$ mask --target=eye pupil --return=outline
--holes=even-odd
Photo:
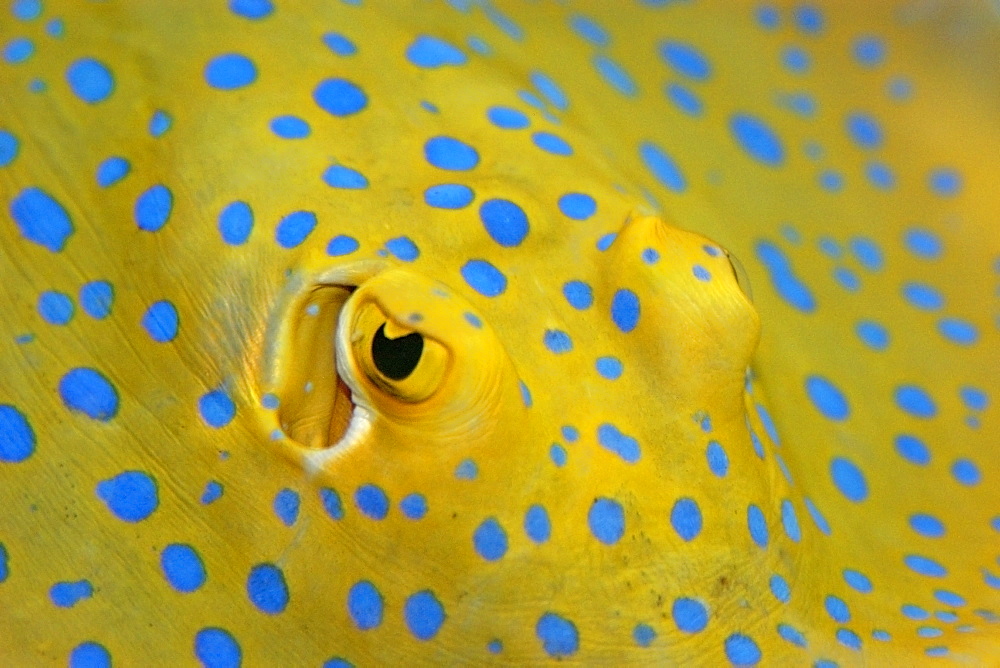
[[[385,336],[385,324],[383,323],[374,334],[371,350],[374,363],[377,370],[389,379],[397,381],[405,379],[413,372],[420,360],[423,350],[423,337],[416,331],[398,338],[392,339]]]

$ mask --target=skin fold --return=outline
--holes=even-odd
[[[588,665],[994,665],[1000,655],[1000,424],[997,419],[1000,256],[996,176],[1000,171],[1000,13],[984,1],[799,2],[223,1],[197,2],[14,0],[0,12],[0,656],[2,665],[397,665],[578,663]]]

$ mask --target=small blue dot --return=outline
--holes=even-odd
[[[625,524],[624,510],[620,503],[610,498],[600,497],[594,501],[588,513],[588,524],[593,535],[601,542],[607,545],[614,545],[624,536]]]
[[[860,148],[867,149],[879,148],[883,144],[884,136],[881,127],[877,120],[869,114],[862,112],[855,112],[848,115],[846,119],[846,129],[851,138]]]
[[[415,243],[408,237],[404,236],[387,240],[385,243],[385,248],[394,258],[407,262],[411,262],[419,257],[419,250]]]
[[[106,188],[120,181],[128,175],[131,169],[131,164],[124,158],[117,156],[113,156],[106,159],[100,163],[96,171],[96,181],[101,188]]]
[[[229,245],[240,245],[246,242],[252,230],[254,222],[253,211],[247,203],[242,201],[234,201],[227,205],[220,213],[218,219],[218,228],[223,241]]]
[[[708,443],[706,450],[706,457],[709,468],[713,474],[719,477],[724,477],[728,471],[729,465],[729,460],[724,448],[718,441],[713,440]]]
[[[72,369],[61,378],[59,385],[59,394],[65,406],[71,410],[80,412],[92,419],[107,422],[116,416],[119,408],[119,395],[113,384],[101,373],[91,368],[81,367]]]
[[[727,637],[724,643],[725,653],[730,662],[738,666],[754,665],[760,661],[762,655],[760,649],[753,639],[746,635],[738,633],[736,633]]]
[[[585,220],[593,216],[596,211],[596,203],[593,197],[584,193],[566,193],[559,198],[558,202],[558,206],[561,212],[566,216],[574,220]]]
[[[788,538],[796,542],[801,541],[801,533],[797,515],[795,511],[794,506],[790,500],[786,499],[781,502],[781,518],[784,531]]]
[[[482,522],[473,533],[473,544],[476,551],[482,558],[488,561],[497,561],[505,555],[508,547],[508,541],[506,532],[496,519],[491,517]]]
[[[769,533],[764,514],[756,504],[749,504],[747,514],[748,528],[752,539],[758,546],[763,548],[767,546],[769,539]]]
[[[479,216],[487,232],[494,241],[504,247],[515,247],[521,244],[529,233],[529,222],[527,216],[521,207],[512,201],[497,198],[485,201],[480,207]]]
[[[825,599],[824,606],[827,612],[833,620],[839,623],[845,623],[849,621],[851,617],[849,609],[846,603],[838,597],[829,594]]]
[[[917,257],[930,260],[939,258],[942,254],[943,246],[941,240],[937,234],[929,230],[921,228],[909,228],[904,237],[904,241],[909,251]]]
[[[957,344],[966,346],[975,344],[979,338],[979,333],[977,328],[972,323],[958,318],[942,318],[938,323],[938,330],[941,335],[952,342]]]
[[[292,489],[284,488],[275,495],[272,506],[275,513],[281,522],[287,527],[291,527],[297,520],[300,507],[300,495]]]
[[[566,156],[572,155],[573,151],[572,147],[563,139],[557,135],[549,132],[540,131],[532,134],[532,142],[539,148],[553,155]]]
[[[561,330],[546,330],[543,336],[543,342],[546,348],[551,352],[558,354],[566,353],[572,350],[573,346],[572,340],[568,334]]]
[[[862,593],[870,593],[873,588],[871,581],[867,576],[857,570],[849,569],[844,569],[843,574],[844,579],[847,584],[854,589]]]
[[[615,293],[612,299],[611,310],[611,318],[620,331],[624,333],[628,333],[634,330],[638,323],[640,315],[640,304],[638,295],[632,291],[627,289],[619,289]]]
[[[554,443],[550,448],[550,458],[557,467],[561,467],[565,465],[567,461],[567,452],[560,444]]]
[[[45,291],[40,295],[37,305],[37,309],[42,318],[47,322],[54,325],[65,325],[71,321],[74,315],[75,307],[71,298],[67,295],[63,293],[55,291]]]
[[[904,563],[917,574],[929,577],[944,577],[947,573],[946,568],[937,562],[927,557],[911,554],[904,557]]]
[[[593,66],[600,76],[613,88],[619,93],[626,97],[634,97],[638,94],[639,90],[634,80],[620,64],[613,60],[602,54],[598,54],[593,57],[592,62]]]
[[[24,461],[34,453],[36,442],[36,436],[26,416],[11,404],[0,404],[0,462],[9,463],[16,463]]]
[[[422,494],[416,493],[411,493],[404,497],[400,502],[400,508],[402,512],[407,518],[415,520],[421,519],[426,515],[428,508],[426,499]]]
[[[937,518],[929,514],[918,513],[910,516],[909,523],[912,529],[919,534],[926,537],[935,538],[943,536],[945,532],[944,524]]]
[[[902,292],[905,299],[912,305],[917,308],[924,310],[937,310],[943,307],[944,300],[939,291],[933,287],[924,283],[911,282],[904,284]]]
[[[679,74],[690,78],[696,81],[703,81],[709,78],[711,74],[711,65],[703,53],[691,44],[672,41],[665,41],[660,46],[660,54],[664,61]]]
[[[366,189],[369,185],[369,181],[361,172],[343,165],[335,164],[327,168],[324,172],[322,176],[324,182],[331,187],[343,189]]]
[[[320,489],[320,499],[325,511],[330,518],[335,520],[339,520],[343,519],[344,515],[343,505],[339,494],[333,489],[324,487]]]
[[[338,235],[329,241],[326,251],[329,256],[343,256],[354,252],[360,247],[359,243],[355,238],[345,235]]]
[[[81,601],[92,597],[94,589],[91,583],[86,580],[71,582],[59,582],[52,586],[49,593],[51,601],[58,607],[69,608],[74,606]]]
[[[957,195],[960,191],[962,186],[962,180],[960,175],[956,170],[949,168],[938,168],[931,171],[929,175],[928,180],[931,190],[936,194],[942,197],[949,197]]]
[[[850,408],[845,396],[831,381],[824,377],[814,375],[807,377],[805,387],[808,397],[820,413],[831,420],[842,421],[850,415]]]
[[[791,592],[790,588],[785,578],[777,574],[773,574],[769,581],[769,587],[774,597],[782,603],[786,603],[790,600]]]
[[[842,457],[835,457],[831,462],[830,471],[833,482],[840,492],[849,500],[856,503],[865,500],[869,494],[866,480],[861,470],[851,461]]]
[[[68,659],[69,668],[112,668],[112,660],[110,652],[102,645],[95,642],[89,641],[77,645],[71,652]]]
[[[583,281],[576,280],[572,280],[565,283],[562,288],[563,294],[566,299],[572,307],[578,310],[583,310],[589,308],[593,302],[593,296],[591,286]]]
[[[501,106],[492,106],[487,111],[487,119],[494,125],[500,128],[507,129],[522,129],[527,128],[530,124],[529,118],[522,112],[514,108]]]
[[[596,46],[606,46],[610,43],[610,39],[606,30],[599,24],[590,18],[579,14],[574,14],[570,19],[570,26],[577,34]]]
[[[885,350],[888,346],[889,342],[889,335],[887,330],[880,324],[874,321],[866,320],[858,323],[854,329],[859,338],[871,349],[877,351]]]
[[[536,543],[543,543],[549,540],[551,532],[551,524],[548,513],[544,507],[538,504],[533,504],[526,512],[524,518],[524,528],[525,532],[532,541]]]
[[[288,249],[296,247],[305,241],[314,229],[317,223],[317,216],[312,211],[296,211],[287,215],[279,221],[275,231],[275,240],[282,247]]]
[[[894,440],[895,447],[900,456],[914,464],[921,465],[925,465],[929,463],[930,459],[930,452],[925,443],[915,436],[907,434],[903,434],[896,437]]]
[[[650,626],[646,624],[637,624],[633,630],[633,639],[636,644],[641,647],[647,647],[656,639],[657,635],[654,629]]]
[[[864,36],[855,41],[853,47],[853,53],[855,58],[859,64],[865,67],[875,67],[883,63],[886,53],[886,49],[885,44],[882,39],[874,36]]]
[[[344,35],[337,33],[325,33],[322,38],[323,43],[335,54],[342,57],[354,55],[357,51],[356,45]]]
[[[739,113],[734,115],[730,119],[730,129],[734,137],[741,147],[754,159],[768,166],[780,166],[784,160],[784,149],[779,138],[769,125],[759,118],[746,114]]]
[[[74,232],[74,227],[69,215],[63,206],[49,194],[40,188],[30,187],[22,190],[11,202],[9,206],[10,215],[18,226],[21,233],[28,240],[43,246],[52,252],[62,252],[69,238]]]
[[[835,635],[840,643],[851,649],[859,650],[861,646],[861,641],[859,636],[851,630],[843,628],[837,630]]]
[[[233,90],[245,87],[255,82],[257,78],[257,69],[252,60],[242,54],[234,53],[218,55],[208,62],[204,70],[204,78],[210,86],[219,90]]]
[[[17,137],[8,131],[0,129],[0,167],[5,167],[12,163],[19,153],[19,143]]]
[[[301,118],[291,115],[284,115],[272,119],[270,123],[270,129],[276,136],[286,139],[300,139],[308,137],[311,131],[309,124]]]
[[[674,192],[681,193],[686,190],[686,180],[676,162],[661,148],[651,142],[643,142],[639,148],[639,154],[647,168],[662,185]]]
[[[973,486],[978,484],[981,480],[981,474],[978,467],[971,460],[965,459],[957,459],[953,464],[951,470],[952,474],[959,483],[968,486]]]

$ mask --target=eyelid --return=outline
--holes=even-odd
[[[744,266],[734,254],[727,250],[724,251],[729,262],[735,278],[739,287],[750,302],[753,303],[753,294],[749,276]]]

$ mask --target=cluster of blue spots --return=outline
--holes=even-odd
[[[925,465],[929,463],[930,459],[930,452],[925,443],[915,436],[907,434],[901,434],[894,439],[894,444],[897,451],[903,458],[917,465]]]
[[[778,574],[773,574],[769,580],[769,587],[774,597],[779,601],[786,604],[790,599],[791,595],[791,591],[787,581],[785,578]]]
[[[614,425],[607,423],[602,423],[597,430],[597,437],[600,445],[621,457],[624,461],[631,464],[636,462],[640,459],[641,453],[640,447],[638,441],[634,438],[623,433]]]
[[[593,302],[593,294],[590,285],[582,281],[576,280],[572,280],[565,283],[562,288],[563,294],[569,304],[575,309],[582,310],[589,308]]]
[[[697,537],[702,528],[702,517],[699,506],[694,499],[687,497],[682,497],[675,502],[670,513],[670,521],[673,528],[683,541],[689,541]]]
[[[376,520],[382,520],[387,516],[390,506],[389,498],[381,488],[373,484],[366,484],[357,488],[355,492],[354,498],[356,506],[367,516]]]
[[[750,503],[748,507],[747,514],[747,520],[749,532],[753,541],[760,547],[766,547],[769,540],[769,532],[764,515],[760,508],[755,504]]]
[[[424,35],[419,35],[406,49],[405,56],[410,63],[423,68],[436,68],[451,65],[461,65],[467,63],[467,57],[462,51],[452,44],[436,37]]]
[[[140,323],[154,341],[163,343],[173,341],[178,334],[179,318],[176,307],[169,300],[161,300],[152,304],[144,314]]]
[[[126,159],[119,156],[112,156],[101,162],[97,168],[95,177],[99,187],[106,188],[120,181],[128,175],[131,169],[131,163]]]
[[[274,10],[273,3],[269,0],[229,0],[228,6],[233,13],[248,19],[256,20],[268,17]]]
[[[950,197],[958,194],[961,189],[962,183],[961,177],[958,172],[950,168],[938,168],[931,171],[928,178],[929,186],[934,193],[942,197]]]
[[[205,505],[210,504],[219,499],[223,495],[224,491],[223,485],[217,481],[212,480],[207,483],[203,491],[200,502]]]
[[[475,461],[471,459],[465,459],[456,467],[455,472],[456,478],[464,480],[473,480],[477,478],[478,474],[478,467]]]
[[[895,187],[896,181],[894,173],[885,163],[871,162],[866,165],[866,176],[872,185],[882,190],[889,190]]]
[[[34,44],[28,38],[14,38],[5,45],[3,53],[3,57],[8,63],[15,64],[21,63],[29,59],[34,52]]]
[[[812,313],[816,307],[816,302],[808,286],[795,275],[790,260],[784,252],[772,243],[763,241],[757,243],[755,248],[758,259],[764,264],[773,285],[779,296],[791,306],[806,313]]]
[[[529,233],[529,222],[526,214],[518,205],[509,200],[497,198],[488,200],[480,206],[479,216],[487,232],[494,241],[505,247],[515,247],[521,244]]]
[[[638,93],[638,87],[634,80],[620,64],[604,55],[598,54],[593,57],[593,66],[600,76],[619,93],[627,97],[635,97]]]
[[[424,148],[425,158],[429,164],[440,169],[455,171],[465,171],[473,169],[479,163],[479,155],[473,147],[455,138],[441,135],[433,137],[426,142]]]
[[[314,229],[317,223],[316,215],[310,211],[296,211],[287,215],[279,221],[275,231],[275,241],[284,248],[294,248],[304,242]]]
[[[869,114],[862,112],[853,112],[847,116],[845,124],[849,135],[858,146],[865,149],[876,149],[882,145],[884,138],[883,130],[877,120]]]
[[[640,304],[638,295],[634,292],[628,289],[618,289],[613,296],[610,311],[612,320],[619,330],[624,333],[628,333],[632,331],[637,327],[640,315]]]
[[[334,489],[326,487],[320,489],[319,493],[321,503],[325,511],[331,519],[340,520],[344,517],[344,511],[340,496]]]
[[[724,640],[724,647],[726,655],[730,662],[738,666],[753,665],[760,661],[762,654],[756,642],[750,637],[746,635],[738,633],[734,633]]]
[[[247,241],[254,225],[254,214],[248,203],[241,201],[234,201],[223,208],[218,217],[218,227],[222,240],[229,245],[241,245]]]
[[[423,590],[408,597],[404,604],[404,618],[409,630],[417,639],[426,641],[432,639],[439,631],[446,619],[445,609],[437,597],[430,590]]]
[[[119,408],[119,397],[116,389],[104,375],[93,369],[85,367],[73,368],[61,378],[58,389],[61,398],[65,406],[71,410],[80,412],[93,419],[103,421],[108,421],[115,417]]]
[[[572,155],[573,151],[572,147],[563,139],[557,135],[549,132],[540,131],[532,134],[532,142],[539,148],[553,155],[566,156]]]
[[[947,573],[945,567],[930,558],[920,555],[911,554],[904,557],[904,563],[917,574],[929,577],[944,577]]]
[[[528,508],[524,517],[524,530],[529,539],[536,543],[543,543],[549,540],[551,533],[551,522],[548,514],[545,508],[537,503]]]
[[[810,400],[820,413],[831,420],[842,421],[850,415],[850,408],[846,398],[838,387],[825,377],[813,375],[806,378],[805,389]]]
[[[506,532],[496,518],[490,517],[483,521],[476,529],[473,534],[473,546],[478,555],[488,561],[497,561],[506,554],[508,547],[508,540]]]
[[[152,116],[149,125],[149,132],[152,137],[157,138],[162,136],[172,127],[172,117],[166,112],[162,110],[156,110]]]
[[[606,497],[601,497],[594,500],[588,513],[588,524],[593,536],[606,545],[612,545],[616,543],[623,537],[625,529],[625,522],[624,509],[621,504],[614,500]]]
[[[621,377],[624,369],[622,362],[617,357],[611,356],[601,356],[595,362],[595,368],[599,375],[608,380],[616,380]]]
[[[784,499],[781,504],[781,518],[784,531],[788,538],[796,542],[801,541],[801,532],[796,512],[794,506],[790,500]]]
[[[91,583],[86,580],[80,580],[72,582],[60,582],[53,585],[50,589],[49,595],[51,600],[56,606],[66,608],[72,607],[82,600],[91,598],[93,594],[93,588]]]
[[[43,246],[53,252],[59,252],[63,250],[69,238],[74,232],[74,227],[69,215],[60,203],[42,189],[34,187],[24,188],[10,203],[9,210],[22,235],[28,240]]]
[[[497,268],[486,260],[478,259],[473,259],[466,262],[460,269],[460,274],[468,285],[481,295],[488,297],[495,297],[504,293],[507,286],[506,276]]]
[[[514,108],[502,106],[493,106],[488,109],[487,114],[488,120],[497,127],[505,129],[522,129],[527,128],[530,124],[529,118],[522,112]]]
[[[24,461],[33,454],[36,444],[36,436],[27,417],[14,406],[7,404],[0,404],[0,462],[7,463],[16,463]]]
[[[220,428],[229,424],[235,416],[236,408],[231,398],[222,390],[214,390],[208,392],[200,397],[198,403],[199,413],[205,423],[214,428]]]
[[[72,300],[68,295],[55,291],[45,291],[40,296],[37,303],[37,308],[38,312],[43,319],[50,324],[57,325],[65,325],[70,322],[74,314],[75,308]]]
[[[596,211],[596,201],[590,195],[583,193],[566,193],[559,198],[558,203],[558,207],[564,215],[574,220],[585,220],[593,216]]]
[[[276,136],[286,139],[299,139],[309,137],[311,130],[309,124],[301,118],[291,115],[283,115],[272,119],[269,126],[271,130]]]
[[[706,457],[709,468],[713,474],[719,477],[723,477],[727,474],[729,465],[728,457],[722,445],[718,441],[712,440],[708,443],[706,450]]]
[[[232,634],[222,628],[208,627],[198,631],[194,640],[194,653],[205,668],[238,668],[242,663],[242,650]]]
[[[904,241],[907,248],[913,255],[923,259],[937,259],[942,254],[942,243],[937,234],[929,230],[921,228],[911,228],[906,231]]]
[[[207,64],[204,70],[204,77],[207,83],[212,87],[219,90],[233,90],[245,87],[255,82],[258,75],[257,68],[251,59],[244,55],[236,53],[227,53],[212,58]]]
[[[554,658],[569,656],[575,653],[579,647],[579,635],[575,623],[553,612],[547,612],[539,618],[535,628],[536,635],[541,642],[547,655]]]
[[[69,668],[111,668],[112,664],[111,655],[106,648],[98,643],[91,641],[87,641],[76,646],[70,653],[68,659]]]
[[[785,68],[793,73],[799,74],[807,72],[810,67],[810,59],[808,53],[799,47],[792,46],[786,48],[782,53],[782,62]]]
[[[543,343],[548,350],[554,353],[559,354],[571,351],[573,347],[572,339],[566,331],[558,330],[545,330],[543,337]]]
[[[833,595],[828,595],[823,603],[828,615],[835,621],[839,623],[846,623],[851,617],[849,609],[846,603],[841,599]]]
[[[426,499],[421,493],[411,493],[404,497],[400,502],[400,509],[404,516],[410,519],[417,520],[421,519],[426,515],[428,508]]]
[[[100,481],[95,488],[96,495],[117,518],[125,522],[136,523],[147,519],[159,506],[158,486],[155,479],[145,471],[123,471],[110,479]]]
[[[674,192],[680,193],[686,191],[686,181],[675,161],[657,145],[651,142],[643,142],[639,148],[639,154],[650,173],[664,186]]]
[[[864,67],[876,67],[884,62],[886,55],[886,49],[885,44],[882,39],[874,36],[864,36],[857,39],[853,45],[853,54],[857,62]]]
[[[175,543],[167,546],[161,551],[160,562],[165,578],[172,588],[181,593],[190,593],[200,588],[206,582],[206,571],[201,557],[191,545]]]
[[[831,460],[830,469],[831,476],[835,486],[848,500],[857,503],[865,500],[868,495],[868,488],[866,480],[860,468],[847,458],[841,457],[836,457]]]
[[[607,46],[610,42],[610,38],[606,30],[592,19],[583,15],[575,14],[569,18],[570,27],[580,36],[594,45],[600,47]]]
[[[88,104],[96,104],[104,101],[109,98],[114,91],[115,81],[111,71],[104,63],[92,58],[87,57],[76,60],[66,69],[66,79],[74,95]]]
[[[907,413],[915,417],[922,418],[931,418],[935,416],[937,412],[936,404],[927,392],[921,387],[914,385],[899,385],[894,392],[894,398],[898,407]]]
[[[778,166],[783,163],[785,152],[781,141],[772,128],[759,118],[745,113],[736,113],[730,119],[730,130],[733,136],[742,149],[746,151],[750,157],[768,166]]]
[[[283,572],[276,565],[269,563],[260,563],[251,568],[246,581],[246,589],[249,600],[259,610],[267,614],[277,614],[284,611],[289,601],[289,593]]]
[[[979,336],[977,328],[972,324],[964,320],[956,318],[943,318],[938,323],[938,330],[941,335],[950,341],[959,345],[971,345],[977,342]]]
[[[273,510],[281,522],[286,526],[290,527],[295,523],[298,517],[300,506],[300,495],[292,489],[284,488],[275,495],[273,502]]]
[[[360,172],[354,169],[341,165],[332,165],[325,170],[322,177],[325,183],[331,187],[345,189],[364,189],[368,187],[369,183],[367,178]]]
[[[873,588],[871,581],[867,576],[857,570],[849,569],[844,569],[843,574],[843,578],[848,585],[860,593],[870,593]]]
[[[168,222],[173,206],[173,194],[165,185],[157,184],[152,186],[141,194],[137,199],[134,206],[134,218],[139,229],[154,232],[158,231]]]
[[[968,486],[973,486],[979,483],[981,479],[981,474],[977,466],[971,460],[965,459],[958,459],[953,464],[951,470],[952,474],[959,483]]]
[[[352,253],[357,250],[360,246],[359,242],[355,238],[345,235],[338,235],[330,240],[327,246],[326,253],[331,256],[342,256]]]
[[[340,78],[330,78],[321,82],[313,91],[313,98],[317,105],[325,111],[336,117],[346,117],[362,111],[368,104],[368,97],[358,85],[348,80]]]
[[[347,603],[348,612],[356,626],[361,630],[369,630],[375,628],[381,624],[383,616],[384,602],[381,594],[374,584],[368,581],[360,581],[353,585],[348,592]]]
[[[902,291],[904,298],[914,307],[924,310],[938,310],[943,306],[944,300],[939,291],[931,286],[924,283],[914,282],[909,282],[904,284]]]
[[[460,209],[469,205],[474,200],[474,191],[469,187],[462,184],[439,184],[428,188],[424,194],[425,202],[432,207],[444,209]]]
[[[396,258],[402,261],[411,262],[419,257],[419,250],[415,243],[408,237],[403,236],[386,240],[385,245],[386,251]]]

